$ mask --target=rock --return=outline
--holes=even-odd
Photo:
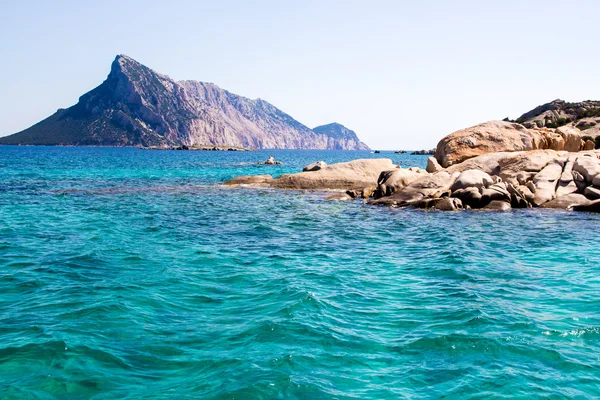
[[[579,189],[577,185],[574,180],[568,181],[564,181],[561,179],[558,183],[558,185],[556,189],[556,198],[560,197],[565,196],[572,193],[576,193]]]
[[[539,206],[546,202],[555,198],[555,196],[557,185],[563,171],[562,167],[556,160],[551,162],[545,167],[534,177],[533,182],[536,188],[533,203],[537,206]]]
[[[439,164],[435,157],[429,157],[427,162],[426,171],[429,173],[435,173],[440,171],[443,169]]]
[[[352,197],[346,193],[336,193],[327,197],[325,200],[330,201],[342,201],[351,200],[354,198]]]
[[[577,182],[584,182],[585,184],[586,179],[581,173],[577,171],[573,171],[572,173],[573,177],[573,180]]]
[[[506,201],[498,200],[493,200],[482,209],[491,210],[504,211],[509,210],[512,208],[510,203]]]
[[[427,173],[419,169],[415,169],[411,168],[407,169],[403,168],[397,168],[387,171],[383,171],[378,178],[378,186],[375,194],[375,198],[379,198],[392,195],[396,191],[405,187],[421,176],[427,175]]]
[[[526,184],[523,180],[525,173],[538,173],[550,162],[560,157],[569,154],[565,152],[559,152],[551,150],[535,150],[512,155],[499,160],[499,170],[498,175],[506,182],[516,186]]]
[[[554,199],[541,205],[541,208],[554,209],[571,209],[573,206],[586,205],[592,202],[583,195],[578,193],[571,193],[562,196],[558,196]]]
[[[433,202],[432,208],[443,211],[455,211],[462,210],[463,206],[461,200],[457,198],[443,198],[441,199],[434,199],[434,204]]]
[[[490,175],[497,175],[499,170],[499,162],[505,159],[517,156],[523,152],[501,152],[499,153],[494,153],[486,154],[469,159],[461,163],[453,165],[445,170],[450,173],[461,172],[472,169],[480,170]]]
[[[563,126],[556,129],[556,132],[562,136],[564,140],[564,146],[563,150],[570,152],[577,152],[580,150],[581,142],[581,132],[579,129],[569,126]]]
[[[444,211],[457,211],[463,209],[463,205],[460,199],[456,198],[444,198],[433,198],[435,199],[427,198],[412,203],[411,206],[416,208],[433,209]]]
[[[318,161],[314,163],[308,165],[303,168],[303,172],[306,172],[317,171],[327,166],[327,164],[323,161]]]
[[[277,165],[281,165],[284,163],[280,161],[275,161],[275,164]]]
[[[428,150],[422,150],[414,151],[410,154],[415,155],[434,155],[436,150],[437,149],[432,149]]]
[[[360,159],[347,162],[328,165],[320,170],[308,172],[302,172],[294,174],[285,174],[271,182],[271,186],[283,189],[342,189],[359,188],[375,186],[382,171],[394,169],[394,165],[390,159]]]
[[[573,171],[577,172],[581,174],[585,180],[586,184],[591,184],[596,176],[600,174],[600,161],[598,158],[585,156],[579,156],[575,161],[573,167]]]
[[[516,174],[515,178],[519,185],[525,185],[535,177],[536,173],[537,172],[533,172],[521,171]],[[513,181],[514,183],[514,179],[509,179],[509,181]],[[507,174],[505,174],[505,177],[507,177]]]
[[[269,156],[269,158],[264,162],[258,164],[262,164],[269,165],[274,165],[276,161],[275,160],[273,156]]]
[[[502,121],[491,121],[481,124],[452,133],[441,140],[438,144],[436,150],[435,157],[441,166],[445,168],[483,154],[499,152],[508,152],[534,150],[540,148],[541,143],[541,139],[539,135],[533,133],[520,124]]]
[[[511,184],[507,183],[506,186],[507,190],[511,196],[511,208],[530,208],[532,203],[526,198],[525,194],[520,191]],[[533,199],[534,195],[529,192],[529,199]]]
[[[361,193],[361,197],[364,199],[368,199],[374,196],[374,195],[376,191],[376,187],[370,186],[371,187],[366,187],[362,189]]]
[[[586,197],[592,200],[596,200],[600,199],[600,189],[592,186],[589,186],[585,188],[584,193],[585,197]]]
[[[493,181],[489,174],[479,170],[467,170],[460,173],[460,174],[452,186],[451,191],[462,189],[469,187],[483,188],[493,184]]]
[[[225,182],[224,185],[232,186],[233,185],[239,185],[262,184],[268,184],[273,181],[272,175],[258,175],[256,176],[243,176],[237,177]]]
[[[488,204],[493,201],[502,201],[511,202],[511,195],[507,189],[507,184],[503,182],[499,182],[488,187],[481,189],[481,205],[484,206]]]
[[[576,211],[593,212],[600,212],[600,200],[596,200],[585,204],[576,205],[572,206],[572,210]]]
[[[361,193],[361,191],[357,189],[352,189],[348,190],[344,193],[353,199],[360,197]]]
[[[393,206],[398,207],[407,206],[427,198],[438,198],[450,193],[450,188],[460,173],[450,174],[444,170],[435,174],[429,174],[417,179],[405,187],[397,191],[390,196],[383,197],[372,201],[368,204]]]
[[[468,187],[466,188],[452,191],[451,197],[455,198],[459,198],[463,204],[463,205],[468,206],[472,208],[481,208],[481,202],[482,196],[479,189],[476,187]]]
[[[593,150],[595,147],[595,142],[591,140],[586,140],[584,143],[583,151],[584,150]]]
[[[592,181],[592,185],[598,187],[600,187],[600,174],[599,174],[595,176]]]

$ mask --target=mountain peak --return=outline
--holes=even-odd
[[[366,147],[353,132],[338,124],[331,131],[344,134],[323,133],[312,130],[266,101],[249,99],[224,90],[215,85],[194,81],[176,81],[155,71],[124,54],[118,54],[112,63],[110,73],[103,83],[81,96],[78,103],[71,107],[59,110],[55,114],[25,130],[7,137],[0,138],[0,144],[79,145],[149,147],[198,146],[225,146],[251,148],[325,149],[362,149]]]

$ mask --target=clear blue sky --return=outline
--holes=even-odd
[[[79,96],[101,83],[108,73],[113,58],[121,52],[175,79],[191,79],[211,82],[240,95],[267,100],[310,127],[335,121],[355,130],[371,148],[396,149],[432,148],[442,136],[455,130],[491,119],[514,118],[538,105],[559,98],[571,101],[600,98],[598,28],[600,2],[596,1],[309,1],[47,1],[7,0],[0,3],[0,88],[0,136],[20,131],[56,111],[76,103]]]

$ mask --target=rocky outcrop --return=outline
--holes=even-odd
[[[7,137],[0,138],[0,144],[129,146],[151,148],[195,147],[210,146],[240,148],[335,149],[369,149],[366,145],[358,140],[355,133],[344,128],[343,132],[313,131],[276,107],[261,99],[249,99],[224,90],[213,84],[193,81],[175,81],[165,75],[160,74],[124,55],[118,55],[114,61],[107,79],[99,86],[80,97],[79,102],[70,108],[58,110],[55,114],[23,131]]]
[[[440,141],[436,150],[435,157],[441,166],[445,168],[460,163],[471,158],[490,153],[528,151],[542,149],[575,152],[582,150],[585,144],[576,128],[566,127],[555,129],[542,128],[528,129],[519,124],[505,121],[491,121],[455,132],[447,136]]]
[[[362,193],[364,188],[373,188],[377,187],[378,179],[382,171],[390,170],[396,167],[390,159],[360,159],[353,161],[328,165],[318,170],[291,174],[285,174],[275,179],[270,180],[264,176],[255,181],[259,184],[266,184],[272,187],[282,189],[319,190],[344,190],[355,189]],[[256,177],[239,177],[225,183],[225,185],[253,184]]]
[[[370,204],[397,207],[413,206],[440,209],[434,206],[439,201],[435,199],[455,198],[460,200],[460,208],[456,202],[454,209],[467,208],[489,210],[507,210],[513,208],[538,207],[567,209],[577,207],[582,210],[595,200],[600,200],[600,151],[594,151],[571,153],[563,151],[545,150],[531,150],[533,151],[509,152],[487,154],[467,160],[439,172],[422,176],[407,185],[370,202]]]
[[[551,102],[541,105],[519,117],[516,121],[528,128],[540,128],[544,127],[551,128],[555,128],[563,126],[577,127],[581,131],[588,130],[588,134],[596,133],[600,133],[600,126],[597,125],[600,123],[600,101],[585,101],[572,103],[558,99]]]
[[[361,166],[356,171],[347,163],[335,164],[314,172],[285,175],[268,183],[272,187],[312,189],[338,189],[356,187],[332,198],[339,199],[375,197],[368,204],[395,207],[410,207],[454,211],[469,209],[504,211],[514,208],[553,208],[600,212],[600,150],[585,150],[585,141],[580,138],[577,128],[566,126],[551,128],[547,126],[528,128],[516,123],[505,121],[494,121],[453,133],[440,141],[434,158],[428,160],[427,169],[390,167],[391,161],[373,164],[368,168]],[[378,187],[374,190],[368,185],[373,182],[373,171],[381,171],[376,181]],[[370,169],[369,179],[364,179],[364,169]],[[358,160],[358,165],[370,160]],[[324,173],[327,178],[321,177],[318,173]],[[337,168],[344,173],[336,173]]]
[[[533,150],[529,151],[495,153],[482,155],[433,173],[417,168],[401,168],[393,165],[390,159],[369,159],[329,165],[317,170],[284,175],[275,179],[268,175],[235,178],[225,184],[230,185],[256,185],[282,189],[335,190],[344,191],[328,196],[329,200],[348,200],[358,198],[367,199],[373,197],[368,204],[395,207],[410,207],[454,211],[466,209],[476,209],[494,211],[504,211],[513,208],[530,208],[534,207],[585,210],[600,210],[600,155],[600,151],[593,151],[572,153],[552,150]]]
[[[508,152],[530,150],[539,148],[536,138],[531,132],[519,124],[515,124],[502,121],[491,121],[455,132],[445,137],[438,143],[435,154],[435,157],[441,166],[445,168],[483,154],[501,152]]]

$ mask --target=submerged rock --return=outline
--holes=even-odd
[[[255,176],[243,176],[237,177],[225,182],[224,185],[232,186],[233,185],[238,185],[261,184],[267,184],[273,181],[273,177],[270,175],[257,175]]]

